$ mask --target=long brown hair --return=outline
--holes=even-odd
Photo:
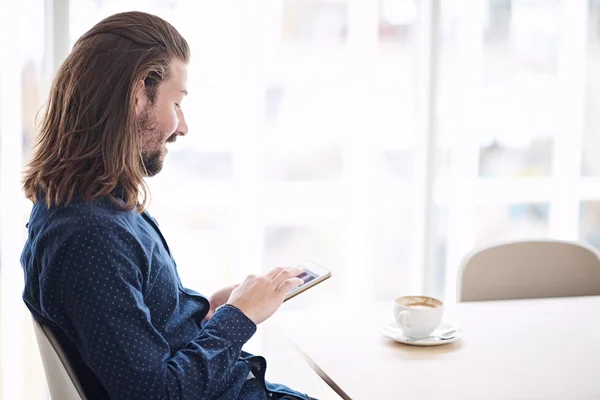
[[[156,16],[140,12],[125,12],[108,17],[94,26],[79,39],[57,73],[52,85],[33,156],[26,169],[23,183],[26,196],[35,203],[43,195],[48,206],[67,204],[75,197],[90,200],[107,197],[124,208],[143,210],[149,199],[149,191],[144,181],[144,171],[139,140],[138,120],[135,111],[135,90],[140,81],[144,81],[150,103],[154,101],[158,85],[167,78],[171,61],[175,58],[189,62],[189,45],[171,24]]]

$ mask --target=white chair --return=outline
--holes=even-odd
[[[85,400],[86,398],[76,375],[65,353],[62,349],[56,337],[48,327],[41,324],[32,318],[34,329],[38,344],[46,377],[50,392],[51,398],[55,400]]]
[[[463,260],[459,269],[457,293],[459,302],[519,299],[577,296],[600,295],[600,254],[593,248],[584,244],[564,241],[538,240],[506,243],[472,251]]]

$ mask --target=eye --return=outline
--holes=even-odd
[[[175,103],[175,106],[178,108],[180,108],[180,104],[179,103]]]

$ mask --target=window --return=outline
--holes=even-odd
[[[40,0],[25,0],[10,7],[4,6],[0,15],[0,89],[0,326],[0,366],[3,372],[0,398],[41,398],[46,392],[43,372],[35,344],[28,313],[21,299],[23,277],[19,262],[20,252],[26,236],[25,224],[31,207],[23,198],[20,188],[21,172],[23,161],[29,153],[35,134],[35,117],[42,104],[47,83],[44,71],[44,2]],[[24,370],[39,378],[27,385],[23,385]]]
[[[461,258],[475,246],[529,238],[578,239],[580,185],[592,197],[597,197],[600,192],[591,186],[591,181],[581,178],[582,138],[593,141],[593,134],[584,131],[584,122],[590,125],[594,115],[586,101],[586,66],[595,55],[588,38],[598,25],[591,21],[589,34],[587,27],[595,12],[595,3],[556,1],[491,0],[487,2],[468,2],[468,7],[461,3],[441,2],[441,10],[436,121],[438,138],[436,147],[442,156],[436,160],[436,204],[448,215],[439,222],[445,239],[443,262],[437,262],[429,281],[436,282],[435,277],[444,277],[444,295],[454,299],[457,269]],[[585,157],[590,149],[583,152],[583,174],[592,172],[593,157]],[[439,280],[433,286],[441,288]],[[593,91],[588,87],[588,98]]]

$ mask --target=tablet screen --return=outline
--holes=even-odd
[[[317,275],[312,272],[308,270],[306,270],[299,275],[297,277],[303,280],[304,284],[305,284],[317,278]]]

